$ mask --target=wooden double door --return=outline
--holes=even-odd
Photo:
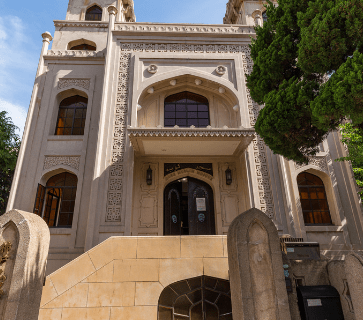
[[[164,235],[215,235],[215,224],[214,205],[213,190],[207,183],[190,177],[186,177],[181,179],[174,181],[166,186],[164,192]]]

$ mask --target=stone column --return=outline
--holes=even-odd
[[[345,264],[345,270],[351,298],[354,310],[355,320],[363,320],[363,255],[356,253],[351,253],[346,257]]]
[[[20,175],[21,173],[20,171],[23,165],[25,150],[28,141],[32,139],[29,138],[30,132],[31,120],[33,116],[35,109],[37,105],[37,99],[39,87],[40,80],[42,75],[44,71],[44,56],[47,52],[52,37],[49,32],[42,33],[43,42],[34,85],[29,108],[26,121],[20,149],[15,172],[14,174],[11,191],[9,197],[7,208],[7,211],[13,209],[14,202]]]
[[[0,319],[13,320],[37,320],[39,312],[41,298],[43,286],[45,279],[45,271],[48,254],[50,238],[49,228],[42,218],[34,214],[18,210],[12,210],[0,217]]]
[[[85,246],[85,251],[89,250],[94,246],[95,226],[96,220],[97,210],[97,201],[100,193],[99,189],[100,181],[100,177],[104,170],[106,149],[109,137],[107,137],[107,123],[108,125],[107,117],[109,110],[109,102],[111,98],[109,93],[110,89],[111,77],[112,58],[114,50],[113,36],[113,32],[117,10],[114,6],[108,6],[109,18],[108,32],[107,45],[107,52],[106,56],[104,77],[100,116],[100,122],[96,156],[95,166],[93,174],[93,182],[91,192],[91,200],[87,226],[87,230]]]
[[[233,320],[291,320],[284,274],[283,267],[282,254],[277,230],[272,220],[261,211],[254,208],[243,213],[234,219],[229,228],[227,237],[228,255],[231,289]]]

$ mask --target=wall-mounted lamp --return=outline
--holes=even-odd
[[[230,168],[228,167],[225,172],[226,178],[226,185],[231,185],[232,183],[232,172]]]
[[[152,170],[149,164],[149,168],[147,170],[146,179],[147,185],[152,185]]]

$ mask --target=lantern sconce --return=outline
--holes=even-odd
[[[152,170],[150,166],[150,164],[148,170],[147,168],[146,181],[147,185],[150,185],[148,186],[152,185]]]
[[[229,165],[225,172],[226,178],[226,185],[231,185],[232,183],[232,172],[230,168],[229,169]]]

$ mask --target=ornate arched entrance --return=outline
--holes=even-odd
[[[232,311],[230,291],[230,285],[229,281],[206,276],[202,276],[177,282],[170,285],[163,290],[160,296],[158,306],[158,320],[232,320]]]
[[[185,177],[174,181],[170,183],[165,187],[164,194],[164,235],[215,235],[214,199],[212,188],[206,183],[200,180],[189,177]]]

